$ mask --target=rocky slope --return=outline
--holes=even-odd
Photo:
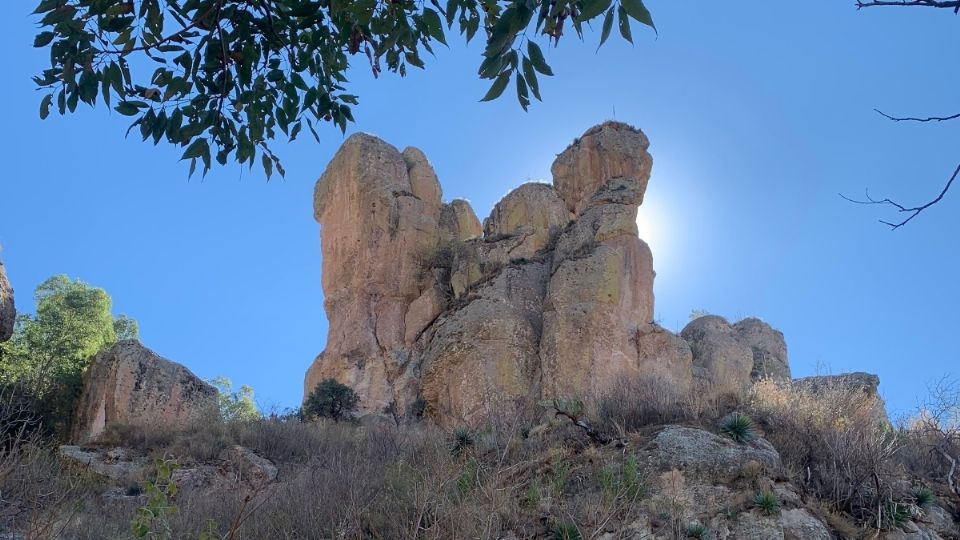
[[[679,337],[654,324],[653,263],[650,248],[639,238],[635,219],[650,177],[652,162],[645,134],[623,123],[607,122],[589,129],[557,157],[552,167],[553,185],[530,183],[518,187],[498,202],[481,226],[466,200],[444,203],[438,178],[422,151],[410,147],[401,152],[380,139],[360,133],[347,139],[316,185],[314,207],[321,230],[325,307],[330,325],[326,348],[306,372],[304,396],[326,377],[351,386],[360,395],[362,412],[377,414],[389,407],[411,417],[424,413],[441,424],[477,423],[506,400],[594,395],[629,374],[658,373],[680,388],[722,374],[744,387],[758,377],[791,378],[782,334],[754,318],[731,326],[717,316],[693,322]]]

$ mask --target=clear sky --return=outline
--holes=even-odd
[[[871,110],[921,115],[957,112],[959,19],[947,10],[893,8],[856,11],[852,1],[770,2],[688,2],[648,0],[660,37],[636,25],[633,48],[615,36],[597,53],[598,33],[588,33],[585,45],[570,37],[545,53],[557,76],[541,79],[542,102],[523,112],[509,91],[499,102],[478,103],[489,84],[476,78],[480,49],[453,38],[422,73],[373,80],[363,58],[357,57],[351,87],[361,98],[352,129],[376,134],[399,147],[417,146],[427,154],[440,176],[446,198],[467,197],[482,220],[498,199],[525,180],[547,179],[554,156],[589,126],[614,117],[643,129],[652,141],[653,177],[638,221],[654,252],[656,315],[665,327],[679,332],[695,308],[733,318],[757,315],[785,333],[794,375],[860,370],[880,374],[881,390],[894,412],[911,410],[932,379],[960,372],[957,340],[960,254],[956,238],[960,190],[901,230],[892,233],[875,221],[891,214],[843,202],[836,193],[890,195],[914,202],[936,193],[957,164],[957,125],[909,125],[889,123]],[[228,166],[191,181],[177,151],[124,138],[126,118],[81,105],[76,115],[40,120],[31,76],[46,66],[45,52],[32,49],[36,19],[28,15],[35,2],[19,1],[0,22],[0,46],[7,58],[0,95],[5,117],[0,133],[0,243],[21,311],[32,310],[32,289],[51,274],[66,273],[108,290],[116,310],[138,319],[144,344],[206,378],[222,375],[255,388],[261,407],[298,405],[305,369],[324,346],[327,331],[320,284],[319,226],[312,219],[312,187],[344,137],[332,128],[321,132],[322,145],[308,136],[276,146],[288,170],[286,179],[266,182],[261,173]]]

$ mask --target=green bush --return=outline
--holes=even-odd
[[[781,507],[781,503],[778,497],[773,493],[768,491],[764,491],[757,494],[754,499],[754,506],[759,509],[766,515],[771,515],[779,513]]]
[[[324,417],[332,419],[337,422],[356,409],[360,399],[351,388],[338,382],[330,377],[317,385],[304,404],[303,413],[308,418]]]
[[[720,431],[738,443],[745,443],[751,441],[755,438],[755,434],[752,420],[748,417],[740,413],[735,412],[728,415],[721,420],[720,425]]]

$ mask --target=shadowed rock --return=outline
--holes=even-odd
[[[180,428],[203,413],[215,413],[217,391],[183,366],[163,358],[134,340],[126,340],[100,352],[93,359],[84,377],[83,389],[74,417],[71,439],[80,445],[98,438],[112,424],[154,429]]]
[[[12,337],[16,314],[14,299],[14,291],[7,278],[4,265],[0,260],[0,342],[6,341]]]

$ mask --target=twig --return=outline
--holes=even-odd
[[[870,196],[868,191],[865,195],[865,199],[861,200],[854,199],[841,194],[838,195],[848,201],[856,204],[877,205],[887,205],[895,207],[900,213],[910,213],[909,217],[897,223],[882,220],[878,220],[884,224],[895,230],[905,225],[926,209],[940,202],[944,197],[950,188],[960,172],[960,165],[958,165],[938,196],[924,204],[913,207],[907,207],[888,198],[880,199],[875,199]]]
[[[942,122],[960,118],[960,113],[947,116],[914,117],[894,117],[885,113],[878,109],[874,109],[874,111],[890,120],[898,122],[906,121],[925,122]]]

